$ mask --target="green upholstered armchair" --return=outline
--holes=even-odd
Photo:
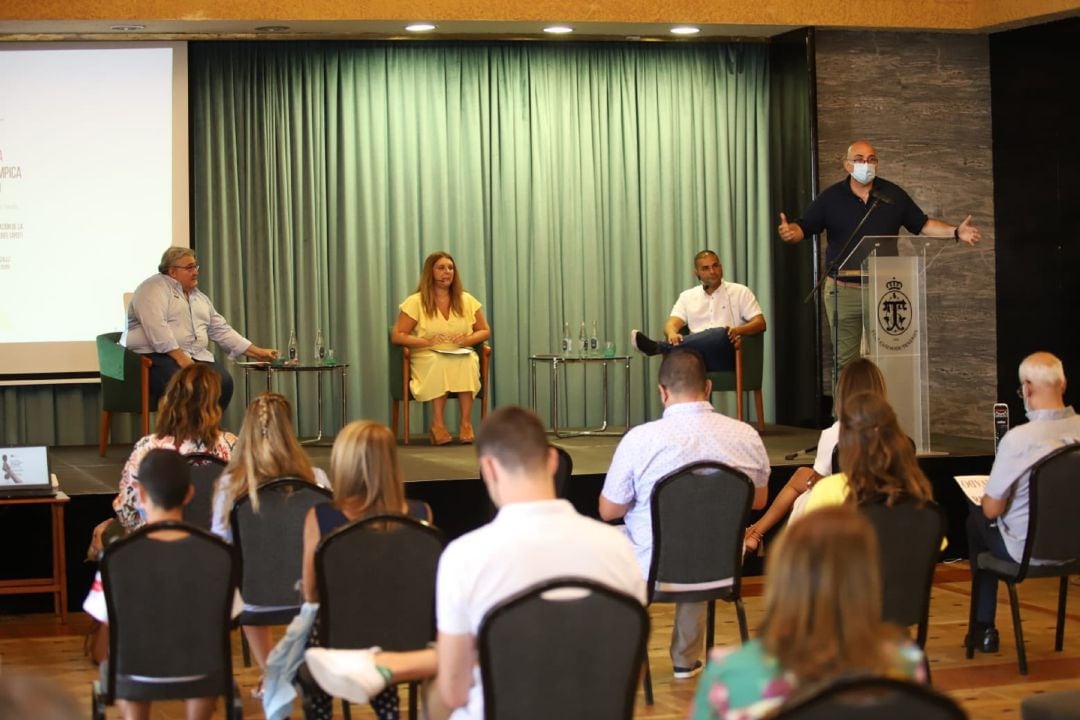
[[[403,415],[404,426],[403,443],[409,445],[410,411],[410,401],[414,400],[409,388],[410,370],[410,349],[390,342],[390,389],[392,400],[392,428],[396,438],[399,430],[399,415]],[[480,389],[476,397],[480,403],[481,420],[487,415],[487,390],[489,379],[489,371],[491,347],[485,343],[479,343],[472,348],[479,355],[480,375]],[[400,413],[403,405],[404,411]]]
[[[149,374],[152,363],[148,358],[127,349],[119,344],[122,333],[114,332],[96,336],[97,350],[100,369],[102,409],[100,428],[100,456],[105,456],[109,438],[111,412],[141,413],[141,435],[149,434],[150,397],[149,384]]]
[[[764,350],[764,333],[754,335],[744,335],[741,339],[740,348],[736,351],[734,371],[715,372],[707,374],[712,383],[712,392],[736,392],[736,406],[738,420],[744,420],[744,393],[751,390],[755,396],[757,427],[760,433],[765,430],[762,393]]]

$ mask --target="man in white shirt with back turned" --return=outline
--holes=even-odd
[[[599,501],[599,515],[606,520],[625,519],[624,531],[630,539],[643,574],[647,579],[652,553],[653,531],[651,517],[651,499],[654,486],[663,477],[689,463],[704,461],[720,462],[746,474],[754,485],[753,509],[763,508],[767,502],[770,467],[765,448],[756,430],[749,425],[716,412],[708,401],[711,388],[701,356],[689,349],[676,349],[664,356],[659,373],[659,392],[665,408],[662,418],[633,428],[620,441],[607,474]],[[702,670],[701,653],[704,646],[706,603],[677,603],[672,637],[671,654],[675,679],[692,678]]]

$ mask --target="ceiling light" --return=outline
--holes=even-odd
[[[111,26],[111,30],[119,32],[131,32],[143,30],[147,27],[141,24],[122,24]]]
[[[260,26],[255,28],[256,32],[271,33],[278,33],[287,31],[291,29],[289,26],[277,25],[270,25],[266,26]]]
[[[431,31],[436,29],[436,25],[425,23],[418,23],[416,24],[412,24],[405,27],[405,30],[411,32],[426,32]]]
[[[543,31],[550,34],[567,34],[573,32],[573,28],[565,26],[550,26],[544,28]]]
[[[679,26],[671,28],[670,33],[678,35],[693,35],[700,32],[700,28],[692,26]]]

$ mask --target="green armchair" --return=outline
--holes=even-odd
[[[410,411],[410,401],[414,400],[409,388],[410,370],[410,349],[390,342],[390,389],[392,401],[392,428],[396,438],[399,431],[399,414],[404,419],[403,444],[409,445]],[[491,347],[484,342],[472,347],[479,357],[481,386],[477,395],[480,405],[481,419],[486,417]]]
[[[740,347],[735,353],[735,370],[709,373],[708,377],[712,382],[712,392],[736,392],[736,406],[738,420],[744,420],[744,392],[752,391],[755,397],[756,425],[759,432],[763,432],[765,428],[762,393],[764,353],[764,333],[754,335],[744,335],[741,339]]]
[[[142,436],[149,434],[150,399],[149,376],[152,363],[148,358],[127,349],[119,344],[121,332],[101,334],[96,338],[98,359],[100,368],[102,410],[100,426],[100,438],[99,451],[101,456],[105,457],[109,439],[111,414],[115,412],[140,413]]]

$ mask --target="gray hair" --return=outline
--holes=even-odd
[[[1053,388],[1063,388],[1065,383],[1065,376],[1061,360],[1049,352],[1037,352],[1026,357],[1019,366],[1019,378],[1022,382],[1026,381],[1038,386]]]
[[[196,257],[194,250],[188,247],[176,246],[172,246],[163,253],[158,269],[159,273],[164,274],[168,274],[169,268],[175,266],[177,261],[185,257],[189,256],[195,259]]]

